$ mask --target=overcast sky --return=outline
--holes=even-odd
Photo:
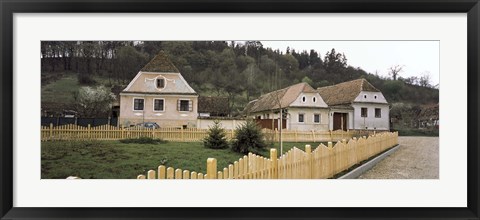
[[[382,76],[388,76],[388,68],[395,65],[399,65],[404,66],[403,71],[398,75],[406,78],[412,76],[421,76],[426,73],[430,74],[432,86],[439,84],[439,41],[261,41],[264,47],[269,47],[273,49],[278,49],[284,52],[288,46],[298,52],[305,50],[315,49],[323,60],[325,54],[333,48],[335,48],[336,52],[344,53],[347,59],[347,64],[354,67],[359,67],[369,73],[375,74],[375,72]]]

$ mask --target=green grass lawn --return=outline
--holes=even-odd
[[[77,76],[71,73],[70,74],[66,74],[61,78],[44,86],[42,86],[41,91],[41,102],[52,102],[69,103],[73,102],[73,93],[77,91],[80,86],[78,82]]]
[[[151,169],[155,170],[163,161],[164,165],[187,170],[206,173],[206,162],[207,158],[212,157],[217,159],[217,167],[220,170],[237,160],[244,155],[231,151],[230,149],[221,149],[217,150],[205,148],[201,142],[188,143],[176,142],[168,142],[164,144],[125,144],[118,141],[58,141],[54,142],[42,142],[41,149],[41,172],[42,179],[63,179],[69,176],[78,176],[85,179],[131,179],[140,174],[144,174]],[[313,150],[319,143],[284,143],[283,151],[287,151],[294,146],[304,150],[305,144],[311,144]],[[269,153],[267,149],[262,155],[269,157]],[[278,150],[278,157],[280,154],[280,150]]]

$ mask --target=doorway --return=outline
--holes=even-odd
[[[347,117],[347,113],[336,113],[336,111],[333,115],[333,130],[342,130],[347,131],[347,122],[348,118]]]

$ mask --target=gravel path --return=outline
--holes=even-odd
[[[361,179],[439,179],[439,137],[399,137],[399,149],[376,165],[370,170],[366,172],[359,177]]]

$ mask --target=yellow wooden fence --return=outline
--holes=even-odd
[[[70,125],[54,126],[52,124],[49,126],[41,126],[41,141],[68,140],[115,140],[131,138],[147,137],[164,139],[168,141],[191,142],[196,142],[201,141],[208,135],[208,129],[188,128],[185,129],[180,127],[176,128],[165,128],[153,129],[136,127],[128,128],[119,128],[109,125],[105,125],[93,127],[89,126],[85,127],[71,124]],[[364,131],[353,131],[355,130],[345,131],[340,130],[334,131],[298,131],[284,130],[282,133],[282,140],[286,142],[319,142],[336,141],[344,139],[349,139],[355,136],[374,134],[373,132],[367,133]],[[270,139],[278,142],[280,137],[279,131],[275,131],[264,129],[261,131]],[[231,140],[234,136],[234,130],[226,130],[226,138]]]
[[[398,132],[385,132],[366,137],[366,135],[358,139],[354,137],[348,141],[344,140],[338,142],[334,145],[330,141],[327,146],[321,144],[313,150],[310,145],[306,145],[305,151],[294,147],[278,158],[276,149],[270,149],[270,158],[264,157],[250,153],[224,168],[219,170],[217,168],[216,158],[207,158],[207,174],[187,170],[175,169],[171,167],[159,166],[157,171],[153,170],[149,170],[147,175],[138,175],[136,179],[321,179],[330,178],[354,165],[388,149],[398,144]]]

